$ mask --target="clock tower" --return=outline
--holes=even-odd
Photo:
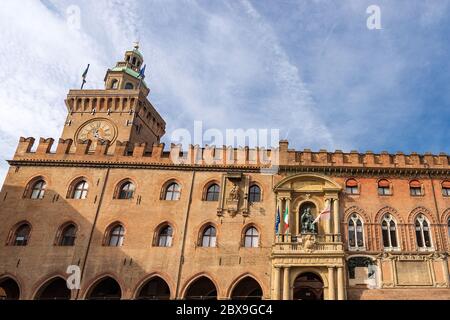
[[[137,43],[133,49],[125,52],[124,60],[118,62],[114,68],[108,69],[104,80],[106,88],[91,90],[70,90],[65,101],[68,113],[61,139],[71,139],[75,142],[72,148],[86,140],[91,140],[90,152],[94,151],[98,142],[104,140],[110,140],[110,152],[114,152],[115,142],[129,142],[129,150],[131,150],[134,143],[140,143],[147,142],[149,150],[154,143],[158,143],[165,132],[165,122],[147,98],[150,92],[142,71],[144,60]]]

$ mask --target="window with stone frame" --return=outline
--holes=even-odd
[[[44,197],[47,185],[45,181],[46,180],[40,179],[32,184],[32,186],[30,194],[30,198],[36,200],[43,199]]]
[[[410,195],[413,196],[419,196],[423,195],[422,184],[417,180],[413,180],[409,182],[410,191]]]
[[[390,182],[386,179],[382,179],[378,181],[378,194],[381,195],[390,195],[392,194]]]
[[[394,249],[392,250],[398,249],[397,229],[396,223],[394,219],[391,214],[386,214],[383,219],[381,224],[383,245],[385,249]]]
[[[216,247],[216,229],[214,226],[208,225],[203,231],[201,241],[201,247]]]
[[[362,250],[365,248],[364,239],[363,223],[361,218],[356,214],[352,214],[350,217],[348,224],[348,239],[349,249],[352,250]]]
[[[88,194],[89,186],[88,182],[86,180],[82,180],[75,183],[77,184],[74,185],[71,197],[73,199],[86,199]]]
[[[136,189],[134,184],[130,181],[123,181],[119,186],[117,194],[117,199],[132,199],[134,196],[135,189]]]
[[[115,224],[110,228],[107,241],[107,246],[114,247],[119,247],[123,245],[124,237],[125,233],[125,229],[122,224]]]
[[[447,181],[443,181],[442,186],[442,195],[446,197],[450,196],[450,181],[446,180]]]
[[[76,235],[77,229],[75,225],[71,223],[62,228],[58,243],[59,246],[74,246],[75,244]]]
[[[173,230],[171,226],[169,225],[164,225],[160,230],[158,234],[157,243],[156,245],[159,247],[171,247],[172,245],[173,234]]]
[[[171,201],[176,201],[180,199],[181,189],[178,183],[173,182],[168,185],[165,191],[164,198],[164,200]]]
[[[28,244],[31,230],[31,226],[27,223],[21,223],[15,230],[12,238],[10,242],[10,245],[15,246],[27,246]]]
[[[429,223],[423,214],[419,214],[415,220],[415,226],[416,240],[417,246],[419,249],[428,249],[432,248],[432,243],[431,239]]]
[[[250,203],[260,202],[261,200],[261,188],[257,185],[253,184],[249,189],[249,199]]]
[[[357,180],[353,178],[346,180],[346,193],[349,194],[359,194],[359,189]]]
[[[247,248],[254,248],[259,246],[259,233],[257,229],[253,226],[252,226],[248,228],[247,228],[244,235],[244,239],[243,246]]]
[[[205,200],[208,201],[218,201],[219,199],[220,192],[220,188],[218,184],[214,183],[207,188]]]

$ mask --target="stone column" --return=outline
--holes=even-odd
[[[283,279],[283,300],[290,300],[290,267],[286,267],[284,268]]]
[[[448,262],[448,258],[444,257],[442,260],[443,271],[446,285],[447,285],[448,288],[450,284],[449,279],[449,273]]]
[[[328,300],[334,300],[336,299],[335,292],[335,276],[334,267],[328,267]]]
[[[330,217],[327,221],[326,219],[325,233],[327,234],[331,234],[332,233],[331,228],[331,215],[330,213]],[[325,199],[325,207],[327,208],[329,207],[331,211],[331,199]],[[330,237],[326,237],[328,241],[328,239]]]
[[[339,204],[339,199],[337,198],[335,199],[333,199],[333,209],[334,227],[334,233],[336,234],[340,234],[340,223]]]
[[[345,298],[345,291],[344,276],[343,267],[337,267],[337,289],[338,287],[337,298],[339,300],[344,300]]]
[[[273,299],[276,300],[280,300],[280,290],[281,272],[281,267],[275,266],[275,270],[274,281],[273,285],[274,291]]]

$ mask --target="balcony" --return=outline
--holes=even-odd
[[[339,234],[328,234],[324,235],[308,234],[302,234],[298,235],[277,235],[276,240],[272,248],[272,256],[283,255],[289,255],[318,254],[322,255],[327,254],[343,254],[343,244]]]

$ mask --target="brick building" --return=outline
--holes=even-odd
[[[0,297],[11,299],[298,299],[450,299],[448,253],[450,249],[450,198],[449,157],[445,155],[357,152],[297,151],[288,148],[288,141],[280,141],[279,148],[271,150],[240,148],[190,146],[187,153],[180,155],[180,146],[172,145],[167,151],[159,141],[165,132],[165,122],[147,98],[150,91],[140,74],[143,58],[137,47],[125,53],[125,58],[106,73],[104,90],[71,90],[65,101],[68,113],[63,132],[55,149],[54,140],[41,138],[36,146],[34,138],[21,138],[0,194]],[[66,285],[67,269],[71,265],[80,266],[81,285],[79,290],[69,290]],[[322,212],[318,223],[311,223]],[[288,226],[283,219],[287,210]]]

